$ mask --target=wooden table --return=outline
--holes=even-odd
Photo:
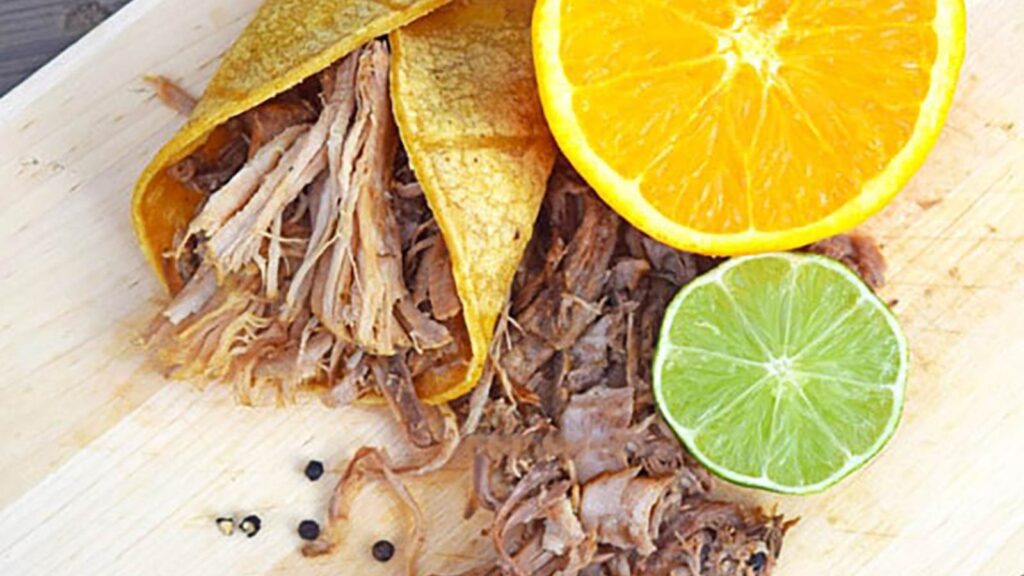
[[[0,0],[0,97],[58,54],[130,0],[105,0],[101,2],[82,0]]]
[[[336,473],[313,485],[300,474],[311,456],[341,466],[356,447],[366,443],[387,444],[397,433],[386,414],[355,408],[332,412],[313,402],[283,410],[239,408],[220,387],[203,392],[161,379],[136,342],[163,294],[135,244],[129,216],[130,187],[149,158],[180,126],[182,119],[160,105],[140,79],[145,73],[164,73],[195,93],[209,80],[224,49],[241,30],[261,0],[136,0],[0,103],[0,576],[198,576],[298,574],[304,576],[395,576],[395,566],[372,562],[368,547],[384,536],[402,546],[404,514],[386,494],[370,491],[360,496],[350,537],[338,554],[313,562],[298,556],[297,522],[322,515]],[[870,222],[869,229],[884,243],[891,267],[885,299],[892,299],[912,345],[913,365],[904,420],[892,443],[874,463],[824,494],[794,499],[722,486],[729,495],[803,518],[787,539],[779,576],[1022,576],[1024,570],[1024,222],[1024,1],[1020,0],[968,0],[969,46],[961,82],[946,128],[925,166],[896,201]],[[411,487],[428,517],[428,541],[421,574],[451,574],[489,557],[480,513],[474,526],[460,522],[468,472],[463,462]],[[265,525],[257,539],[223,538],[212,523],[219,514],[260,513]]]

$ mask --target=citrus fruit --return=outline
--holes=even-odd
[[[907,345],[894,315],[861,280],[839,262],[816,255],[769,254],[734,259],[687,285],[669,305],[662,327],[653,370],[654,395],[660,411],[694,456],[717,475],[736,483],[784,493],[809,493],[827,488],[867,462],[881,450],[896,428],[902,411],[908,363]]]
[[[647,234],[678,248],[702,253],[729,255],[792,249],[852,228],[889,202],[921,164],[936,140],[951,101],[964,52],[965,23],[963,0],[715,0],[538,0],[534,15],[534,56],[542,102],[553,133],[568,159],[614,209]]]

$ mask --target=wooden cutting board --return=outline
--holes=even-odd
[[[386,495],[371,489],[361,497],[347,546],[334,556],[310,562],[299,555],[295,527],[302,518],[320,518],[337,475],[310,484],[300,473],[306,460],[315,457],[339,467],[357,446],[393,441],[397,434],[384,413],[360,409],[328,410],[311,401],[284,410],[236,408],[224,390],[201,391],[164,381],[146,360],[135,340],[163,296],[135,244],[129,218],[129,190],[144,164],[182,121],[154,100],[140,78],[147,73],[164,73],[198,93],[212,74],[220,55],[249,19],[259,0],[137,0],[0,102],[0,575],[146,575],[393,574],[400,572],[400,558],[385,566],[371,561],[369,548],[378,538],[391,538],[404,553],[406,516]],[[883,243],[892,267],[885,297],[893,300],[913,346],[912,382],[903,424],[891,445],[875,463],[823,496],[784,498],[726,487],[723,493],[803,518],[787,542],[779,575],[1024,575],[1024,78],[1024,4],[1017,0],[969,0],[969,52],[950,120],[929,162],[897,201],[867,226]],[[484,516],[462,524],[468,472],[462,460],[412,487],[427,512],[429,540],[422,569],[450,573],[489,559]],[[217,515],[259,513],[265,527],[255,539],[221,536],[212,523]]]

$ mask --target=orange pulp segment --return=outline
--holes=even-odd
[[[566,156],[612,207],[646,233],[678,248],[712,254],[736,254],[795,248],[854,227],[889,202],[921,164],[936,139],[952,97],[964,49],[964,12],[961,0],[539,0],[534,17],[534,50],[543,105],[553,132]]]

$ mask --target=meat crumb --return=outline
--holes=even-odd
[[[822,255],[839,261],[851,269],[866,283],[874,290],[878,290],[884,286],[887,264],[875,240],[869,236],[857,233],[843,235],[837,235],[804,248],[808,252]]]

